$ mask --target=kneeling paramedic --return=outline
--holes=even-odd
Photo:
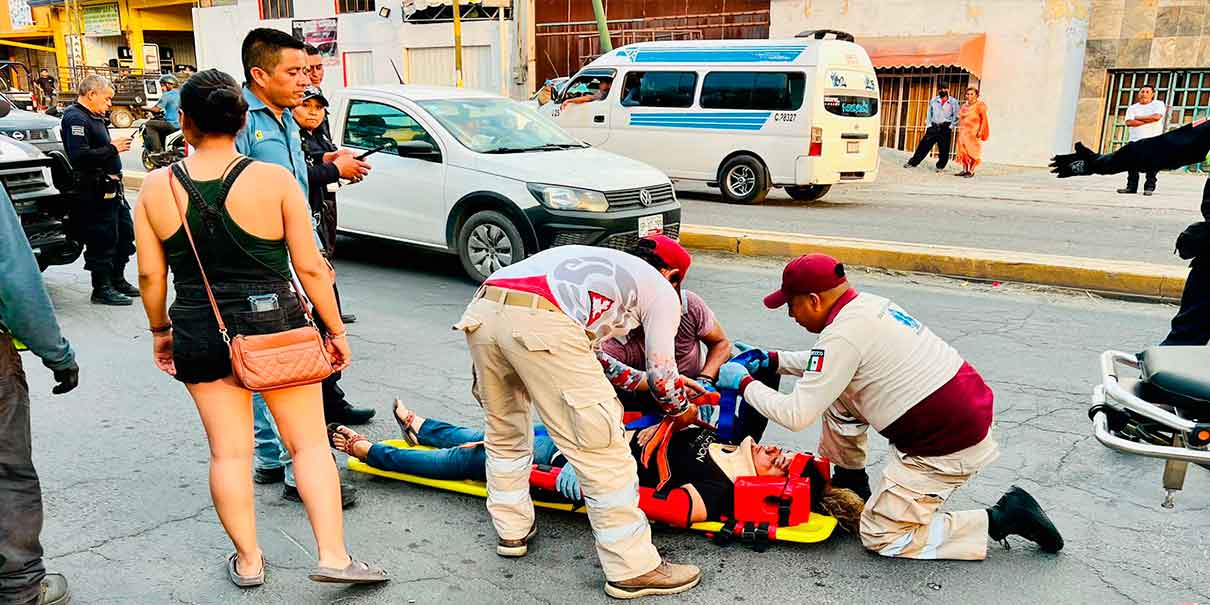
[[[859,533],[865,548],[884,556],[924,559],[982,560],[986,557],[987,537],[1002,541],[1015,534],[1037,543],[1044,552],[1060,551],[1064,540],[1035,500],[1016,486],[989,509],[942,513],[938,510],[948,497],[998,456],[998,448],[990,433],[993,417],[993,393],[976,371],[954,349],[892,301],[851,288],[839,261],[824,254],[810,254],[791,261],[784,269],[781,288],[763,299],[770,310],[789,304],[789,317],[819,337],[810,351],[772,352],[755,356],[748,368],[732,361],[721,368],[719,386],[739,389],[748,404],[776,423],[798,432],[824,417],[819,451],[837,466],[832,485],[870,494],[865,469],[868,454],[867,431],[870,424],[891,443],[891,458],[862,515]],[[791,393],[783,394],[751,379],[747,372],[764,367],[801,377]]]
[[[550,249],[499,270],[489,277],[454,328],[465,332],[475,370],[474,392],[486,412],[486,452],[487,506],[498,534],[497,552],[504,556],[523,556],[537,531],[529,483],[533,453],[531,400],[554,443],[575,469],[582,486],[599,557],[607,580],[605,591],[614,598],[633,598],[653,594],[674,594],[693,588],[701,578],[698,567],[665,563],[652,543],[648,520],[638,506],[637,467],[624,438],[621,405],[594,352],[594,342],[643,326],[646,340],[647,381],[654,396],[677,429],[696,421],[697,408],[687,401],[677,371],[673,343],[680,316],[679,298],[668,280],[647,262],[620,250],[571,245]]]

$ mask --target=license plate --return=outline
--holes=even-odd
[[[847,153],[860,153],[860,143],[857,141],[847,141]]]
[[[638,232],[640,237],[646,236],[655,233],[662,233],[663,229],[663,217],[661,213],[656,215],[644,216],[638,218]]]

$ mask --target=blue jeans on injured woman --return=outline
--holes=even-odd
[[[377,442],[370,449],[365,462],[375,468],[429,478],[454,480],[467,479],[485,481],[486,452],[483,443],[485,431],[457,426],[438,420],[426,419],[417,432],[418,440],[421,444],[441,449],[430,450],[398,448]],[[552,439],[544,435],[534,437],[533,463],[550,465],[558,451]],[[471,443],[476,444],[469,447],[459,447]]]

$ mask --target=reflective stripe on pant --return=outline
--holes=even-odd
[[[868,454],[868,424],[847,409],[839,401],[832,404],[824,413],[820,443],[818,451],[838,467],[855,470],[865,468]]]
[[[996,459],[999,453],[997,444],[990,435],[982,441],[971,447],[947,456],[925,457],[909,456],[899,452],[892,447],[890,461],[861,518],[860,536],[865,548],[884,556],[923,559],[980,560],[986,558],[988,535],[988,519],[985,509],[943,513],[938,510],[956,489],[967,483],[976,473]]]
[[[618,581],[643,575],[659,566],[660,556],[652,544],[647,518],[638,507],[637,468],[624,436],[621,405],[595,357],[583,329],[561,313],[506,305],[482,299],[473,301],[456,327],[466,333],[475,368],[477,393],[486,413],[488,508],[499,536],[505,539],[523,538],[535,520],[529,492],[529,477],[533,445],[531,400],[553,441],[575,469],[584,492],[599,556],[607,580]]]

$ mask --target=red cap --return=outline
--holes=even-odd
[[[764,305],[770,309],[776,309],[786,304],[791,296],[803,294],[820,293],[836,287],[846,282],[844,267],[839,261],[828,255],[815,253],[801,256],[789,262],[783,270],[782,283],[780,288],[764,298]]]
[[[678,269],[683,280],[691,264],[691,257],[687,250],[676,240],[661,234],[645,236],[643,239],[654,243],[654,252],[660,259],[672,269]]]

